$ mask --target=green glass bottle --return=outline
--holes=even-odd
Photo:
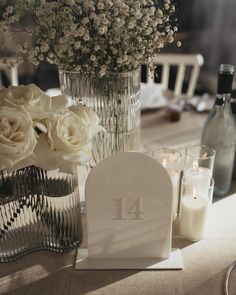
[[[222,64],[219,69],[218,78],[218,84],[216,100],[214,106],[209,114],[204,126],[202,136],[202,144],[203,144],[215,149],[216,152],[215,161],[213,172],[213,176],[215,183],[214,195],[219,196],[223,196],[228,192],[230,188],[233,170],[234,162],[236,138],[236,124],[231,109],[231,94],[234,71],[234,66],[226,64]]]

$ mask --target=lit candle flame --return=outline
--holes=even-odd
[[[167,168],[167,159],[163,159],[162,162],[163,167],[166,168]]]
[[[193,168],[198,174],[199,172],[199,165],[197,160],[196,160],[194,161],[193,162]]]

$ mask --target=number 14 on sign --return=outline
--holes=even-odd
[[[144,219],[142,217],[144,213],[143,211],[142,213],[142,202],[141,198],[136,199],[133,204],[129,207],[127,209],[127,206],[125,198],[120,198],[118,199],[113,199],[114,204],[115,202],[116,208],[115,207],[116,216],[112,219],[115,220],[140,220]]]

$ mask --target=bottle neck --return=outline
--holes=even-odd
[[[230,105],[231,101],[231,93],[227,93],[219,94],[219,92],[216,96],[216,98],[215,105],[220,106]]]
[[[220,94],[231,93],[233,80],[234,72],[232,71],[220,71],[218,74],[218,78],[217,93]]]

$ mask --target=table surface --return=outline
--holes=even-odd
[[[74,267],[76,251],[75,250],[65,254],[59,254],[43,251],[30,254],[14,262],[0,265],[0,294],[29,295],[47,294],[54,295],[64,294],[69,295],[82,295],[86,294],[93,295],[109,295],[113,294],[122,295],[137,295],[142,294],[155,295],[159,294],[172,295],[197,294],[218,295],[223,294],[223,283],[227,267],[236,259],[236,216],[234,212],[236,205],[236,195],[233,195],[214,201],[208,238],[202,241],[193,243],[182,239],[173,239],[173,247],[181,248],[184,264],[184,270],[174,271],[127,271],[121,270],[117,271],[75,271]],[[183,145],[187,142],[195,142],[199,141],[202,127],[206,116],[194,113],[184,113],[180,122],[172,123],[165,120],[161,111],[142,114],[142,141],[148,145],[159,143],[167,145]],[[236,271],[232,276],[230,283],[231,294],[235,294],[236,286]],[[233,186],[232,191],[236,191]]]

